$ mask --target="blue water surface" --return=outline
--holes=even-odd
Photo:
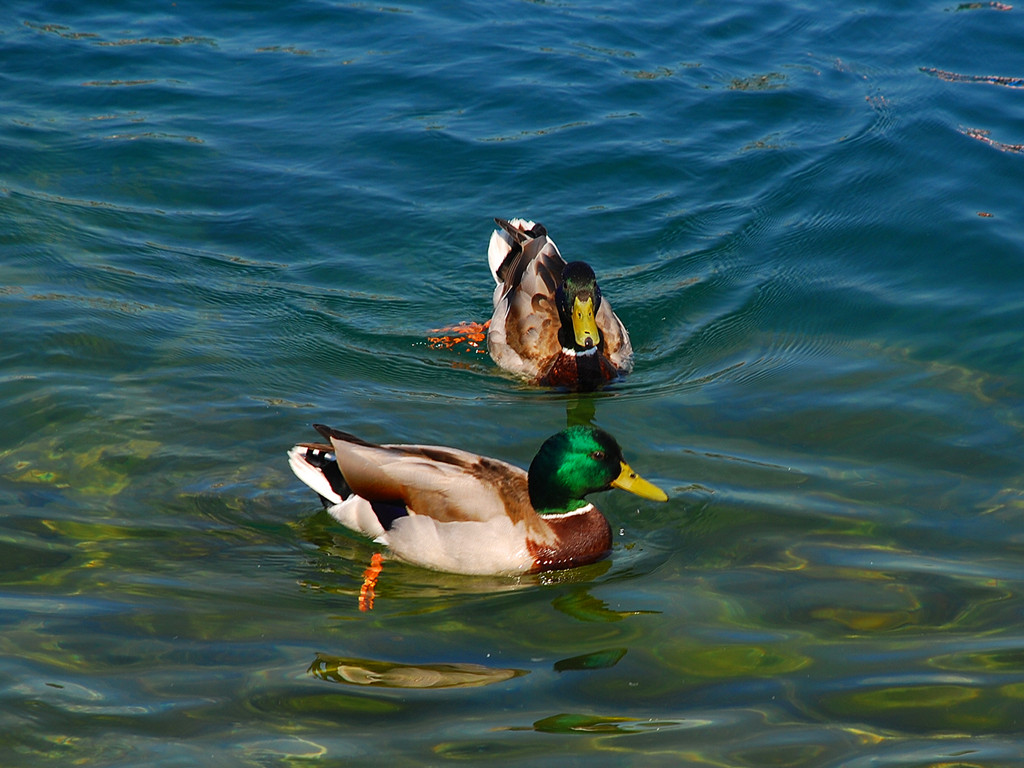
[[[10,2],[0,9],[0,399],[0,746],[4,766],[232,766],[379,765],[1010,766],[1024,754],[1024,362],[1024,245],[1019,215],[1024,183],[1024,9],[999,2],[738,3],[429,2]],[[377,546],[337,527],[287,467],[285,451],[323,421],[373,441],[451,444],[523,465],[566,420],[590,419],[617,436],[631,465],[671,495],[663,506],[615,492],[596,496],[616,535],[609,560],[570,572],[518,579],[453,576],[386,561],[372,612],[358,610],[363,575]],[[495,215],[542,221],[567,258],[588,260],[633,338],[637,367],[626,381],[589,397],[533,389],[499,371],[480,350],[432,348],[437,329],[490,316],[486,247]]]

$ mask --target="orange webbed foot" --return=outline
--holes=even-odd
[[[365,570],[363,575],[364,579],[360,590],[358,606],[359,604],[359,610],[364,612],[372,610],[375,596],[375,587],[379,576],[383,568],[383,556],[379,553],[374,553],[371,558],[370,566]]]
[[[470,350],[479,353],[486,352],[485,342],[487,329],[490,321],[489,320],[482,324],[470,321],[464,321],[455,325],[434,330],[430,333],[444,335],[430,336],[427,339],[432,349],[461,349],[461,345]]]

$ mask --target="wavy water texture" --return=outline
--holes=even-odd
[[[1019,9],[1000,4],[646,4],[643,10],[569,3],[204,3],[74,5],[13,0],[0,18],[0,318],[0,394],[5,426],[0,442],[0,739],[6,765],[420,765],[459,760],[510,765],[813,766],[1011,764],[1021,755],[1024,463],[1020,200]],[[660,506],[617,492],[592,494],[612,526],[610,557],[581,569],[512,578],[451,576],[383,559],[370,611],[360,611],[361,588],[382,547],[339,527],[288,469],[285,450],[315,436],[311,422],[328,423],[370,440],[452,445],[527,467],[544,438],[569,423],[596,423],[615,435],[632,467],[670,493]],[[631,335],[637,364],[627,379],[587,396],[532,388],[504,374],[478,350],[431,347],[434,329],[489,318],[493,285],[485,255],[494,217],[526,216],[545,224],[567,258],[587,260]]]

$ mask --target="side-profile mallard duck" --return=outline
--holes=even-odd
[[[376,445],[323,425],[313,425],[330,444],[310,443],[295,445],[289,452],[290,465],[298,478],[319,494],[330,515],[347,527],[387,546],[396,558],[434,570],[470,574],[509,574],[564,569],[598,561],[611,550],[611,535],[608,521],[584,496],[615,486],[655,501],[667,501],[667,494],[635,473],[623,459],[619,445],[608,433],[592,427],[572,426],[545,440],[528,471],[504,462],[448,447],[413,445]]]
[[[567,264],[542,225],[521,219],[494,219],[501,229],[492,232],[488,253],[489,267],[497,285],[493,295],[494,312],[489,323],[487,339],[489,352],[499,366],[538,385],[559,386],[575,390],[591,390],[632,370],[632,349],[626,329],[602,295],[593,271],[585,262],[575,261]]]

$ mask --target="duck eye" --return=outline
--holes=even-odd
[[[605,452],[601,450],[597,450],[591,453],[591,458],[599,462],[604,460],[606,456]]]

